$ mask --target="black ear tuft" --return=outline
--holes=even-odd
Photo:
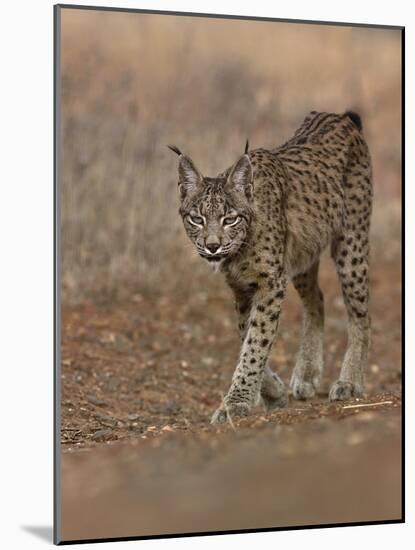
[[[178,147],[174,145],[167,145],[167,147],[178,155],[181,156],[182,154]]]
[[[346,111],[344,114],[344,116],[346,116],[350,118],[359,131],[361,131],[363,126],[362,123],[361,118],[359,114],[353,111]]]
[[[247,138],[246,142],[244,154],[247,154],[249,149],[249,141]]]

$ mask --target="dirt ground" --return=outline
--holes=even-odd
[[[64,306],[62,313],[62,535],[65,540],[219,530],[247,529],[340,522],[373,521],[400,518],[401,380],[400,288],[396,284],[400,266],[395,259],[372,271],[372,346],[365,398],[330,404],[327,400],[328,385],[337,377],[347,340],[345,314],[334,272],[327,264],[320,277],[326,300],[326,369],[320,395],[310,403],[291,400],[287,408],[268,414],[260,408],[252,417],[234,421],[234,425],[210,426],[209,420],[227,388],[236,361],[239,344],[231,298],[224,284],[214,296],[201,290],[188,301],[175,296],[147,297],[137,294],[128,302]],[[291,289],[285,304],[279,337],[272,353],[272,365],[288,383],[299,340],[301,308],[295,292]]]

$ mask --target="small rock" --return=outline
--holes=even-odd
[[[99,413],[95,413],[94,416],[100,423],[107,426],[114,427],[117,425],[117,419],[113,417],[103,414]]]
[[[104,429],[96,431],[92,436],[92,438],[95,442],[96,441],[103,439],[104,439],[112,434],[112,431],[109,429]]]
[[[87,398],[88,402],[94,405],[99,406],[103,406],[107,404],[104,400],[97,397],[93,395],[88,395]]]
[[[117,391],[121,383],[119,379],[115,378],[111,378],[108,382],[107,385],[107,389],[112,392],[115,391]]]
[[[99,337],[100,342],[105,344],[106,343],[112,344],[115,342],[116,336],[114,333],[110,332],[104,332],[100,338]]]
[[[127,414],[127,419],[131,421],[134,421],[139,419],[139,414],[133,413],[128,415]]]
[[[162,428],[162,431],[167,432],[173,432],[175,431],[171,426],[167,425]]]
[[[123,352],[131,350],[132,346],[132,343],[130,339],[126,336],[122,334],[118,334],[115,339],[114,346],[117,351]]]
[[[181,411],[181,406],[175,400],[171,400],[161,404],[157,407],[157,412],[167,415],[176,414]]]
[[[159,342],[153,342],[151,346],[151,348],[153,351],[160,352],[162,349],[161,344],[160,346]]]

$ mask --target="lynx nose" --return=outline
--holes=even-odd
[[[214,237],[210,237],[206,240],[205,245],[207,249],[207,250],[213,254],[217,252],[217,251],[220,247],[220,242],[218,238]]]
[[[206,243],[206,247],[210,252],[214,254],[219,249],[220,245],[221,244],[215,243],[209,243],[211,244]]]

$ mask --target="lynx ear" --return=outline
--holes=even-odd
[[[253,177],[252,166],[248,154],[244,154],[236,163],[230,173],[225,187],[229,190],[234,190],[238,192],[243,192],[249,198],[251,198],[253,191]]]
[[[176,146],[172,145],[167,146],[179,156],[179,165],[178,169],[179,173],[179,189],[181,197],[184,198],[189,193],[195,192],[199,186],[201,186],[203,182],[203,177],[196,167],[191,159],[183,154]]]

